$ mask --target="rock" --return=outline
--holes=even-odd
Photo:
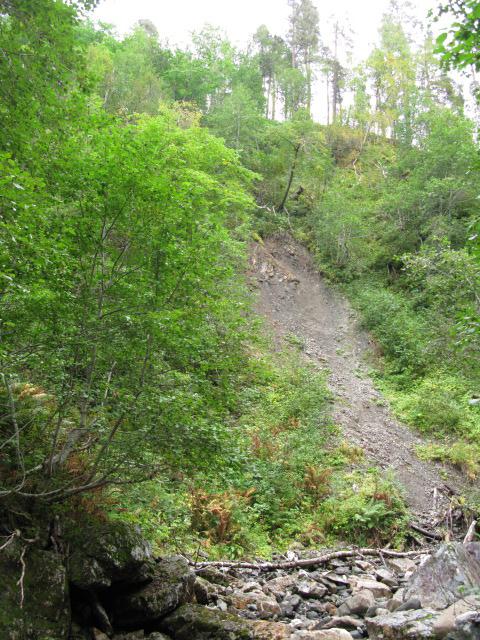
[[[109,636],[103,632],[98,629],[94,628],[93,627],[92,632],[93,640],[109,640]]]
[[[308,640],[352,640],[352,635],[347,631],[343,629],[336,629],[331,629],[326,630],[306,631],[300,631],[295,633],[292,640],[299,640],[303,639]]]
[[[464,593],[480,587],[480,543],[472,543],[465,545],[458,543],[448,543],[440,546],[412,575],[405,591],[405,598],[418,597],[423,608],[431,608],[437,610],[444,609],[460,599]]]
[[[379,581],[382,582],[391,588],[395,588],[398,586],[398,582],[391,572],[384,568],[380,568],[374,573]]]
[[[263,589],[266,593],[270,593],[274,595],[283,595],[286,591],[292,587],[296,580],[294,576],[287,575],[285,576],[281,576],[268,581],[263,585]]]
[[[422,607],[420,599],[417,597],[412,597],[402,603],[397,609],[398,611],[415,610],[421,609]],[[404,597],[405,599],[405,595],[404,593]]]
[[[386,608],[391,612],[395,611],[404,604],[403,596],[405,590],[403,588],[397,590],[393,596],[387,603]]]
[[[373,593],[368,590],[363,590],[356,593],[343,602],[343,603],[338,609],[338,615],[342,616],[350,614],[363,615],[367,612],[367,610],[375,604],[375,599]]]
[[[0,554],[0,571],[2,587],[0,593],[0,639],[5,640],[22,640],[32,638],[39,638],[43,640],[49,638],[62,640],[67,637],[70,624],[70,612],[68,586],[65,567],[59,554],[52,551],[46,551],[15,541],[4,548]],[[19,581],[22,574],[22,564],[20,560],[22,553],[25,573],[23,580],[24,598],[22,607]]]
[[[395,573],[400,574],[404,574],[410,571],[414,571],[417,566],[414,561],[409,558],[386,558],[386,563],[389,568]]]
[[[148,640],[171,640],[169,636],[164,635],[163,633],[158,632],[154,632],[148,635]]]
[[[355,591],[361,591],[366,590],[370,591],[375,598],[390,597],[392,594],[391,589],[384,583],[373,580],[359,580],[355,586]]]
[[[358,628],[363,626],[363,622],[359,619],[351,616],[343,616],[339,617],[334,617],[329,621],[325,625],[320,623],[319,627],[323,630],[324,629],[337,628],[351,630],[359,629]]]
[[[161,630],[171,635],[177,640],[253,640],[254,636],[251,623],[236,616],[210,609],[194,604],[185,604],[172,613],[161,622]]]
[[[385,615],[380,615],[366,620],[367,628],[370,640],[415,640],[434,639],[433,627],[436,617],[436,612],[432,610],[414,610],[410,611],[388,613]]]
[[[452,634],[453,640],[480,640],[480,612],[468,612],[457,617],[455,621],[455,630]]]
[[[472,595],[459,600],[446,609],[441,612],[434,625],[434,630],[437,637],[442,638],[455,629],[455,622],[457,617],[468,612],[480,610],[480,597]]]
[[[218,587],[206,580],[198,576],[197,576],[194,583],[194,591],[196,599],[198,603],[206,605],[213,601],[217,597],[218,593]]]
[[[69,559],[68,571],[70,582],[77,587],[86,590],[92,590],[109,587],[114,583],[138,584],[147,581],[153,576],[155,564],[152,555],[151,546],[142,536],[139,529],[121,522],[92,522],[84,524],[81,529],[67,529],[65,536],[73,551]]]
[[[287,638],[291,638],[291,631],[288,626],[280,623],[259,621],[259,622],[250,623],[250,626],[253,633],[253,638],[256,640],[284,640]]]
[[[113,640],[143,640],[145,637],[144,630],[137,631],[118,635],[113,636]],[[155,640],[151,634],[148,640]],[[164,637],[156,640],[164,640],[166,636],[162,636]]]
[[[232,583],[232,579],[229,575],[224,573],[213,567],[206,567],[198,571],[197,575],[210,582],[214,584],[221,585],[227,587]]]
[[[255,605],[258,615],[261,619],[268,619],[281,614],[281,608],[275,599],[268,597],[262,593],[249,593],[245,594],[241,593],[237,593],[230,597],[231,606],[238,610],[246,610],[251,604]]]
[[[327,592],[327,588],[323,585],[316,582],[312,580],[303,580],[294,586],[294,591],[304,598],[310,598],[321,599]]]
[[[152,623],[167,615],[178,607],[193,600],[195,576],[189,568],[185,559],[181,557],[169,557],[162,560],[156,565],[155,574],[151,582],[129,593],[119,595],[113,602],[113,621],[116,627],[127,629],[143,627]]]

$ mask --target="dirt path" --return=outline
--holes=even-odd
[[[426,524],[431,524],[439,510],[443,510],[448,500],[448,487],[458,489],[462,483],[461,475],[452,469],[448,470],[447,486],[441,474],[442,466],[420,461],[415,454],[415,446],[423,442],[421,438],[394,419],[386,403],[368,375],[364,359],[371,349],[368,335],[358,327],[354,314],[347,301],[325,283],[315,270],[310,256],[304,248],[288,237],[276,237],[254,247],[251,257],[252,273],[258,282],[259,294],[257,309],[260,314],[266,317],[279,341],[291,334],[303,339],[305,356],[330,371],[329,386],[335,396],[334,419],[340,425],[347,440],[362,447],[368,460],[383,469],[392,471],[404,488],[406,499],[417,520]],[[434,490],[436,486],[437,504],[434,506]]]

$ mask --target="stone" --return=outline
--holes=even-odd
[[[352,640],[352,635],[347,631],[343,629],[337,629],[334,628],[326,630],[306,631],[302,631],[296,632],[292,639],[297,640],[303,639],[308,640]]]
[[[170,637],[165,635],[165,634],[158,632],[154,632],[148,635],[148,640],[171,640]]]
[[[465,545],[458,543],[448,543],[440,546],[425,562],[422,566],[418,567],[410,579],[406,589],[404,598],[418,597],[423,608],[431,608],[437,610],[445,609],[459,599],[465,594],[480,587],[480,543],[472,543]]]
[[[421,609],[422,607],[420,599],[418,597],[414,596],[403,602],[397,609],[398,611],[415,610]],[[405,593],[404,595],[404,600],[405,598]]]
[[[197,575],[210,582],[214,584],[221,585],[227,587],[232,583],[232,578],[228,575],[219,570],[214,567],[205,567],[198,571]]]
[[[172,636],[177,640],[253,640],[255,636],[250,622],[234,615],[210,609],[194,604],[185,604],[177,609],[167,617],[162,620],[159,626],[162,631]]]
[[[434,630],[437,637],[442,638],[455,629],[455,622],[457,617],[468,612],[480,610],[480,597],[472,595],[459,600],[441,612],[434,625]]]
[[[184,605],[162,621],[161,625],[163,630],[169,633],[177,640],[284,640],[291,636],[290,627],[281,623],[246,620],[234,615],[204,608],[197,605]]]
[[[387,612],[386,615],[380,615],[366,620],[367,629],[370,640],[425,640],[434,638],[433,625],[438,614],[432,610],[423,610],[399,611],[393,613]]]
[[[320,624],[322,629],[337,628],[350,630],[354,630],[359,628],[363,626],[363,622],[359,619],[351,616],[336,616],[329,621],[325,624]]]
[[[270,593],[276,595],[282,595],[288,590],[292,587],[296,580],[294,576],[288,575],[284,576],[281,576],[268,581],[263,586],[263,592]]]
[[[327,588],[323,584],[319,584],[312,580],[305,580],[298,582],[294,587],[294,591],[304,598],[311,598],[320,599],[324,597],[327,592]]]
[[[194,591],[196,599],[198,603],[206,605],[215,600],[219,592],[218,586],[213,584],[206,580],[198,576],[197,576],[194,583]]]
[[[113,636],[114,640],[143,640],[145,637],[144,631],[140,629],[140,631],[131,632],[123,634]],[[148,640],[152,640],[152,636],[150,635]],[[165,637],[159,639],[157,637],[157,640],[163,640]],[[155,640],[154,637],[153,640]]]
[[[391,572],[383,568],[379,568],[375,573],[378,580],[386,585],[391,588],[395,588],[398,586],[398,582]]]
[[[452,640],[480,640],[480,612],[468,612],[457,617],[455,621],[455,630],[452,634]]]
[[[403,588],[397,590],[393,596],[387,603],[386,608],[392,612],[398,609],[404,604],[403,596],[405,590]]]
[[[281,614],[281,608],[275,599],[267,597],[265,594],[251,593],[236,593],[229,599],[232,607],[237,610],[246,610],[250,605],[255,605],[258,615],[262,619],[268,619]]]
[[[389,568],[395,573],[400,574],[404,574],[410,571],[414,571],[417,567],[416,563],[412,559],[408,558],[386,558],[386,563]]]
[[[148,580],[153,576],[155,565],[150,544],[143,537],[139,529],[121,522],[87,522],[79,529],[67,527],[65,537],[73,551],[69,559],[69,580],[75,586],[84,590],[94,590],[109,587],[115,583],[139,584]]]
[[[342,616],[350,614],[363,615],[367,612],[367,610],[375,604],[375,599],[373,593],[368,590],[363,590],[356,593],[343,602],[338,609],[338,615]]]
[[[116,627],[127,629],[143,627],[157,621],[168,614],[181,605],[192,602],[194,595],[194,588],[195,576],[189,568],[186,560],[178,555],[161,560],[156,566],[155,574],[151,582],[126,594],[122,594],[115,598],[113,605],[113,622]]]
[[[359,580],[355,586],[355,591],[360,591],[367,590],[371,592],[375,598],[391,597],[392,593],[390,588],[384,583],[373,580]]]
[[[29,638],[45,639],[49,638],[62,640],[67,637],[70,624],[70,612],[68,582],[65,568],[60,555],[52,551],[45,551],[34,546],[15,541],[5,547],[0,554],[1,589],[0,594],[0,639],[5,640],[23,640]],[[19,581],[22,573],[22,564],[20,560],[22,553],[25,570],[23,581],[24,598],[22,607]]]

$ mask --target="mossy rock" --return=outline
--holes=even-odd
[[[87,590],[107,588],[116,583],[137,584],[150,580],[154,574],[155,565],[150,544],[145,540],[137,527],[120,522],[95,522],[90,521],[78,528],[67,527],[65,536],[72,550],[68,564],[68,576],[71,583],[79,588]]]
[[[177,640],[221,640],[252,640],[254,636],[253,631],[247,621],[239,617],[193,604],[186,604],[175,611],[162,622],[162,630],[169,634]]]
[[[136,629],[147,626],[171,613],[176,608],[188,602],[192,602],[194,598],[194,590],[195,574],[189,569],[188,564],[184,558],[175,556],[162,559],[156,566],[153,580],[145,585],[126,594],[119,594],[115,599],[113,605],[113,620],[115,627],[123,629]]]
[[[68,587],[65,568],[60,555],[51,551],[45,551],[28,544],[23,557],[25,565],[25,573],[23,581],[24,599],[21,607],[21,590],[18,582],[22,572],[21,555],[25,545],[20,542],[14,542],[0,553],[0,572],[2,583],[0,594],[0,639],[5,640],[67,640],[70,624],[70,613]]]

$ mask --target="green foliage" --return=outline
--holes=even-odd
[[[343,478],[335,496],[328,499],[319,517],[319,526],[328,533],[346,540],[353,541],[360,546],[374,544],[380,546],[393,540],[397,546],[403,541],[405,534],[408,519],[403,500],[399,491],[393,482],[388,479],[380,477],[376,471],[372,471],[367,474],[361,474],[355,473]]]

